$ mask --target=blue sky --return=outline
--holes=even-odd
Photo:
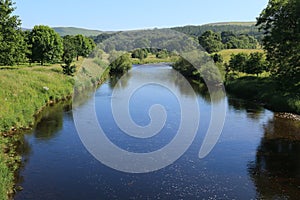
[[[255,21],[256,18],[267,4],[268,0],[253,0],[249,1],[241,0],[186,0],[182,1],[168,0],[129,0],[125,1],[119,0],[31,0],[14,0],[17,8],[15,14],[19,15],[22,21],[22,27],[29,28],[39,24],[48,25],[52,27],[63,26],[67,26],[87,28],[107,31],[112,30],[126,30],[152,28],[170,27],[188,25],[199,25],[214,22],[241,21]]]

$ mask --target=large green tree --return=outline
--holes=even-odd
[[[13,11],[16,9],[13,7],[14,3],[10,0],[0,0],[0,65],[13,65],[20,62],[24,61],[26,57],[25,55],[27,48],[27,46],[24,40],[24,36],[21,30],[20,25],[21,27],[21,22],[17,16],[13,15]]]
[[[77,52],[75,42],[75,37],[73,36],[68,35],[64,37],[63,38],[63,43],[64,51],[62,59],[65,64],[69,66],[73,61],[73,59],[77,56]]]
[[[263,42],[264,47],[267,51],[267,58],[270,64],[270,69],[276,77],[278,77],[289,82],[296,83],[300,81],[300,0],[270,0],[267,6],[261,13],[257,20],[257,24],[264,33],[264,37]]]
[[[217,52],[223,49],[223,45],[221,37],[222,36],[218,33],[216,33],[212,31],[206,31],[198,38],[199,40],[200,45],[209,53]]]
[[[263,72],[266,68],[266,62],[264,56],[264,54],[259,52],[255,52],[250,54],[248,60],[246,62],[246,66],[244,70],[245,73],[252,74],[256,74],[257,76]]]
[[[91,54],[93,50],[96,46],[93,40],[92,39],[79,34],[75,36],[75,43],[77,54],[77,60],[79,59],[79,55],[80,56],[86,57],[90,55],[88,54]]]
[[[32,53],[31,58],[30,58],[32,62],[36,61],[41,62],[42,66],[45,62],[56,63],[62,60],[61,59],[63,54],[63,41],[61,37],[51,28],[47,26],[39,25],[40,26],[35,26],[31,32],[29,37],[30,37],[29,42],[31,46]]]

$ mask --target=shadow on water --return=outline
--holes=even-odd
[[[34,126],[33,130],[27,131],[21,134],[16,134],[15,144],[14,144],[17,148],[16,153],[22,157],[22,162],[19,171],[23,170],[30,158],[32,154],[32,151],[30,143],[25,137],[32,134],[36,139],[41,140],[50,140],[56,137],[63,126],[63,116],[67,114],[68,111],[72,110],[71,101],[63,101],[65,102],[60,102],[54,105],[45,107],[42,111],[36,118],[36,122]],[[16,173],[16,185],[21,185],[24,179],[20,173]]]
[[[255,103],[251,103],[251,102],[239,99],[232,98],[228,98],[229,109],[232,109],[236,111],[246,111],[246,113],[247,117],[253,120],[259,120],[265,109],[261,106]]]
[[[258,198],[269,199],[299,199],[300,181],[300,122],[274,117],[270,119],[266,125],[264,125],[264,135],[257,149],[255,160],[249,163],[248,168],[249,174],[256,187]]]
[[[43,112],[38,116],[37,121],[33,134],[34,134],[35,138],[43,140],[49,140],[55,137],[59,132],[62,128],[63,124],[63,116],[65,112],[72,110],[71,102],[69,101],[70,102],[65,102],[59,103],[53,106],[50,106],[43,110]]]

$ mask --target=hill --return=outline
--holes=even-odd
[[[252,26],[256,24],[256,22],[252,21],[254,22],[220,22],[214,23],[204,24],[207,25],[213,26],[224,25],[233,25],[248,26]]]
[[[74,35],[81,34],[85,36],[96,36],[104,32],[97,30],[91,30],[82,28],[70,27],[53,27],[54,30],[62,36],[69,35]]]
[[[192,25],[185,26],[181,27],[175,27],[170,29],[172,29],[192,36],[196,36],[197,37],[201,35],[206,31],[211,30],[215,32],[219,32],[220,33],[224,31],[228,31],[232,32],[237,35],[242,34],[249,35],[255,37],[260,42],[262,38],[262,34],[255,25],[255,22],[220,22],[218,23],[214,23],[196,26]]]

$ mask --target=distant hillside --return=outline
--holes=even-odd
[[[54,30],[62,36],[69,35],[74,35],[81,34],[87,36],[96,36],[104,32],[97,30],[90,30],[81,28],[69,27],[53,27]]]
[[[256,22],[216,22],[218,23],[214,23],[204,24],[207,25],[215,26],[224,25],[232,25],[247,26],[252,26],[256,24]]]
[[[262,34],[255,25],[255,22],[222,22],[218,23],[214,23],[196,26],[191,26],[175,27],[170,29],[172,29],[192,36],[196,36],[197,37],[201,35],[206,31],[211,30],[215,32],[219,32],[220,33],[224,31],[228,31],[232,32],[237,35],[242,34],[246,34],[252,36],[253,36],[260,41],[261,41],[263,35]]]

